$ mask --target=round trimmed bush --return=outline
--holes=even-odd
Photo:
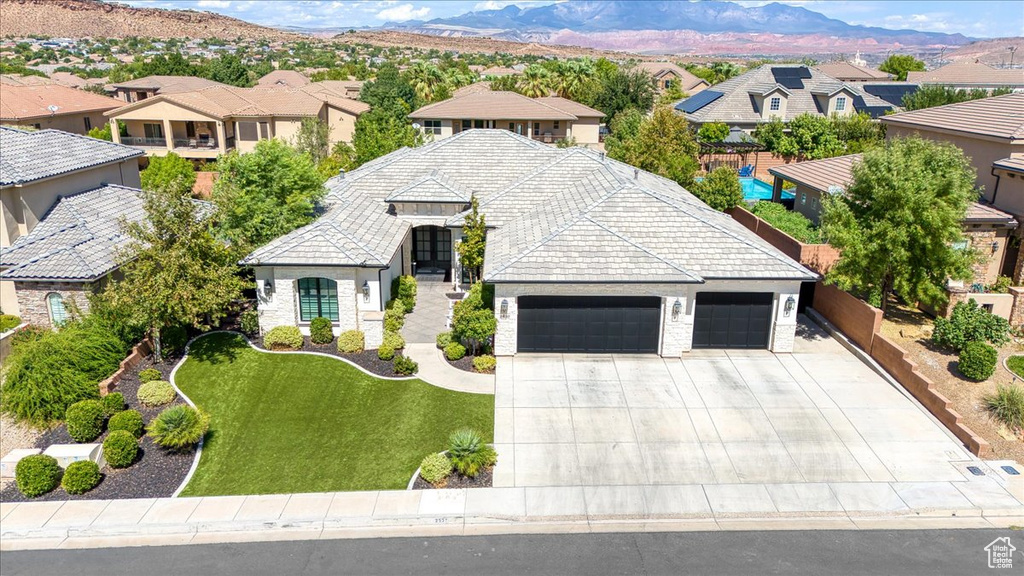
[[[134,463],[138,453],[139,447],[137,438],[130,432],[125,430],[116,430],[108,434],[103,443],[103,447],[104,457],[107,463],[113,468],[125,468]]]
[[[420,475],[423,479],[432,484],[437,485],[445,480],[453,472],[453,464],[446,454],[439,453],[434,453],[425,457],[422,461],[420,467]]]
[[[337,344],[339,352],[346,353],[354,353],[363,352],[365,345],[365,337],[363,332],[358,330],[350,330],[344,332],[339,335]]]
[[[162,350],[165,354],[172,354],[182,351],[186,345],[188,340],[188,334],[186,329],[181,326],[169,326],[160,331]]]
[[[304,339],[298,327],[284,325],[272,328],[265,334],[263,342],[265,348],[272,350],[298,350],[303,347]]]
[[[328,318],[322,317],[316,317],[310,323],[310,341],[317,344],[327,344],[333,341],[333,324]]]
[[[163,405],[174,400],[176,393],[172,385],[168,382],[159,380],[144,383],[140,387],[137,393],[137,398],[139,402],[145,406],[153,407]]]
[[[141,371],[138,377],[140,382],[144,383],[157,380],[162,380],[163,377],[160,371],[154,368],[148,368]]]
[[[83,443],[92,441],[102,433],[106,415],[103,405],[99,400],[83,400],[73,404],[66,410],[65,421],[68,433],[76,442]]]
[[[48,455],[38,454],[24,457],[17,463],[15,471],[16,484],[20,492],[28,497],[36,497],[51,491],[59,484],[62,471],[55,458]]]
[[[109,416],[113,415],[125,410],[125,403],[123,395],[119,392],[112,392],[101,398],[101,400],[105,413]]]
[[[167,409],[160,413],[151,423],[149,427],[149,434],[157,445],[173,450],[185,450],[199,443],[205,435],[209,426],[209,416],[190,406],[184,405],[179,405]]]
[[[389,361],[395,358],[395,351],[394,347],[387,344],[381,344],[378,349],[378,357],[380,360]]]
[[[404,303],[400,300],[395,299],[390,303],[385,312],[383,324],[385,331],[389,331],[396,332],[401,329],[404,325],[406,310]]]
[[[461,344],[457,342],[452,342],[447,346],[445,347],[444,352],[446,358],[451,361],[456,361],[464,357],[467,349]]]
[[[239,316],[239,327],[242,332],[248,335],[254,335],[259,333],[259,317],[257,309],[250,309],[242,312]]]
[[[99,467],[95,462],[86,460],[70,463],[64,472],[61,485],[68,494],[82,494],[89,491],[97,485],[101,478]]]
[[[958,367],[959,371],[968,378],[978,381],[987,380],[994,373],[998,359],[998,353],[996,349],[984,342],[975,341],[967,343],[960,353]]]
[[[396,350],[404,348],[406,343],[400,333],[392,331],[385,331],[382,340],[383,344],[390,346]]]
[[[476,371],[481,372],[493,372],[496,367],[496,360],[494,356],[488,355],[483,355],[473,358],[473,366]]]
[[[410,375],[415,374],[418,370],[418,363],[406,356],[396,356],[393,365],[395,373],[402,375]]]
[[[141,413],[135,410],[126,410],[116,414],[109,419],[107,427],[109,432],[120,431],[127,431],[137,438],[141,437],[144,432],[144,421]]]
[[[437,348],[442,350],[446,348],[451,342],[451,332],[442,332],[436,336],[436,344]]]

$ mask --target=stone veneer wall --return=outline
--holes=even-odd
[[[87,296],[91,291],[91,284],[76,282],[41,282],[29,281],[15,283],[21,319],[33,325],[51,326],[51,321],[46,298],[48,294],[55,292],[61,294],[69,311],[72,306],[72,302],[83,312],[87,312],[89,308],[89,302]]]

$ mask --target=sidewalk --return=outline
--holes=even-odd
[[[104,501],[0,503],[0,550],[111,547],[254,541],[524,533],[704,531],[737,530],[1002,528],[1024,524],[1024,507],[994,483],[971,483],[971,492],[962,492],[947,482],[905,484],[865,483],[826,484],[543,487],[363,492]]]
[[[471,373],[451,366],[442,356],[441,352],[435,344],[417,343],[407,343],[404,353],[418,363],[420,369],[415,376],[437,387],[455,391],[482,394],[494,394],[495,388],[495,376],[491,374]]]

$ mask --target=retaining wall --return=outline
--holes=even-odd
[[[152,352],[151,341],[147,338],[135,346],[124,360],[122,360],[118,369],[109,377],[99,383],[100,396],[104,396],[114,391],[126,372],[136,367],[144,361]]]

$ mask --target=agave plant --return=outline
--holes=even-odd
[[[480,436],[476,431],[469,429],[461,429],[452,433],[449,438],[449,445],[448,454],[456,469],[463,475],[469,477],[475,477],[481,469],[494,465],[497,460],[497,455],[493,448],[482,443]]]
[[[149,427],[149,434],[157,445],[173,450],[184,450],[198,444],[208,430],[210,416],[192,407],[184,405],[179,405],[167,409],[160,413],[152,422]]]

